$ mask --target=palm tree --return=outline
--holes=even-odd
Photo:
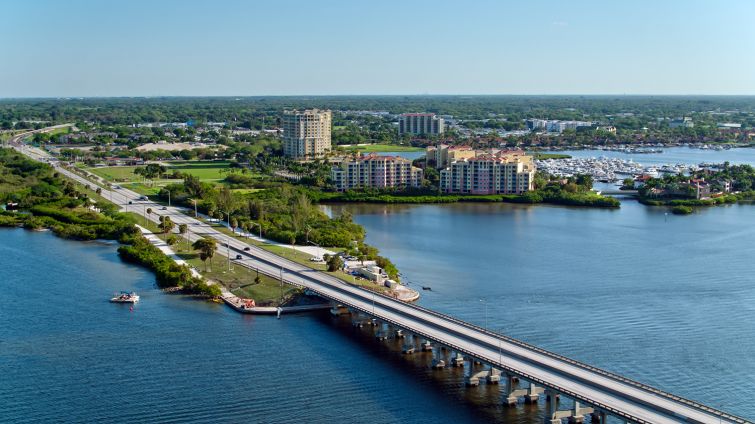
[[[205,265],[205,271],[207,271],[207,267],[206,260],[209,259],[211,260],[214,255],[217,248],[217,240],[210,238],[203,238],[194,242],[192,246],[195,250],[199,251],[199,256]]]
[[[180,224],[179,224],[178,228],[179,234],[187,240],[187,250],[189,246],[189,239],[187,235],[188,231],[188,225],[184,223]]]
[[[167,216],[161,216],[161,218],[160,229],[166,234],[172,231],[175,226],[175,223]]]

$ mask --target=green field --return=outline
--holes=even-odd
[[[372,144],[359,146],[354,145],[348,146],[343,146],[342,148],[348,151],[371,152],[412,152],[423,151],[424,149],[417,147],[409,146],[405,145],[391,144]]]
[[[225,170],[229,169],[229,162],[186,161],[188,162],[167,162],[163,164],[168,168],[168,172],[177,171],[199,177],[202,181],[215,181],[222,180],[226,174]],[[141,181],[142,177],[136,175],[132,172],[138,167],[134,166],[115,166],[113,167],[99,167],[85,168],[89,171],[110,181]],[[159,180],[169,182],[172,180]]]

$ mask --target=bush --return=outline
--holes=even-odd
[[[680,215],[687,215],[693,213],[693,208],[689,206],[679,205],[678,206],[674,206],[671,210],[673,214]]]

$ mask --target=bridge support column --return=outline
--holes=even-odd
[[[530,385],[525,396],[525,403],[537,403],[540,394],[544,392],[544,388],[539,387],[532,383]]]
[[[594,409],[590,407],[581,407],[580,403],[575,400],[573,409],[572,414],[569,418],[569,423],[574,424],[579,424],[584,422],[584,416],[588,414],[592,414],[594,411]]]
[[[606,424],[606,413],[603,411],[594,411],[591,415],[591,423],[596,424]]]
[[[334,316],[346,315],[351,313],[349,309],[345,306],[334,303],[332,303],[331,306],[330,313]]]
[[[451,362],[452,366],[457,367],[462,367],[464,364],[464,359],[463,355],[459,352],[454,352],[453,356],[451,358]]]
[[[402,353],[407,354],[411,354],[415,353],[416,349],[414,337],[411,333],[406,336],[405,342],[403,345],[402,349]]]
[[[425,339],[421,344],[421,350],[424,351],[431,351],[433,350],[433,346],[430,340]]]
[[[557,411],[558,403],[558,393],[552,390],[546,390],[547,406],[547,412],[544,418],[544,424],[561,424],[561,418],[554,418]]]
[[[433,349],[433,353],[432,368],[437,369],[441,369],[445,368],[446,364],[445,360],[443,358],[440,346],[436,344],[436,345]]]
[[[486,377],[488,383],[491,384],[498,384],[500,381],[501,374],[500,370],[497,369],[493,367],[491,367],[488,371],[488,373]]]

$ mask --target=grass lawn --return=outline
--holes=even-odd
[[[205,278],[218,282],[240,297],[251,298],[260,306],[277,305],[282,293],[283,299],[290,299],[292,295],[299,293],[299,288],[286,284],[280,285],[279,280],[259,273],[260,280],[259,284],[255,283],[255,278],[257,274],[254,270],[238,265],[231,261],[231,267],[229,271],[227,258],[220,255],[221,247],[212,260],[207,262],[207,271],[205,271],[205,265],[194,250],[187,246],[185,239],[178,235],[180,242],[171,247],[176,254],[200,272]],[[131,212],[127,213],[133,216],[138,224],[148,229],[165,241],[166,237],[164,234],[160,234],[156,224],[150,221],[146,221],[141,215]]]
[[[221,171],[229,168],[229,162],[225,161],[214,162],[198,161],[183,161],[181,162],[164,162],[169,171],[178,171],[199,177],[202,181],[215,181],[225,178],[226,173]],[[113,166],[111,167],[99,167],[85,168],[89,171],[110,181],[141,181],[143,177],[135,175],[133,171],[138,167],[134,166]]]
[[[349,151],[372,152],[412,152],[423,151],[424,149],[417,147],[410,146],[406,145],[390,144],[371,144],[362,146],[353,145],[343,148]]]
[[[227,227],[214,223],[213,228],[227,235],[232,235],[239,239],[275,254],[316,270],[328,273],[350,284],[366,288],[373,291],[386,292],[387,288],[369,281],[362,278],[358,278],[340,271],[328,272],[326,264],[310,262],[311,254],[297,250],[295,251],[288,247],[259,242],[253,239],[242,237],[237,234],[233,235]],[[342,251],[342,248],[336,248],[328,247],[327,250],[338,252]]]
[[[113,167],[101,167],[83,168],[109,181],[139,181],[143,178],[132,173],[137,166],[115,166]]]
[[[198,270],[206,278],[217,282],[228,288],[231,292],[241,297],[254,299],[258,306],[277,305],[281,297],[285,300],[301,291],[297,288],[288,284],[281,285],[279,280],[259,273],[260,282],[255,284],[255,279],[258,275],[256,271],[232,262],[229,271],[227,258],[216,254],[212,260],[207,262],[207,271],[205,265],[199,258],[197,253],[191,249],[187,249],[185,241],[181,241],[171,248],[183,259]]]

